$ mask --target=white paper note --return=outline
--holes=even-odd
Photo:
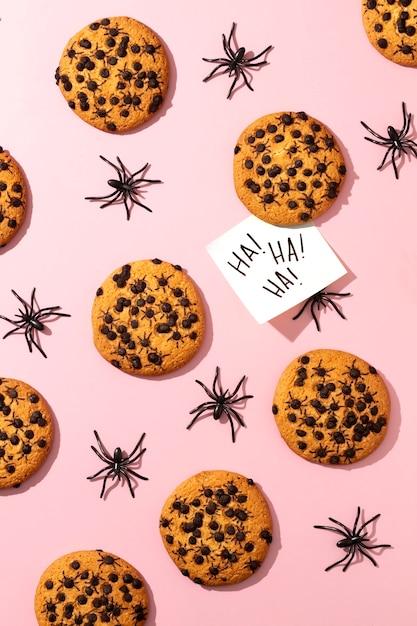
[[[272,319],[313,295],[348,272],[315,226],[311,224],[299,226],[285,227],[274,226],[263,221],[254,216],[250,216],[207,246],[208,252],[234,291],[258,323],[263,323]]]

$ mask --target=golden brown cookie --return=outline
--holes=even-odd
[[[24,382],[17,380],[5,378],[0,378],[0,488],[17,487],[36,472],[44,462],[49,453],[53,440],[53,420],[51,410],[39,392]]]
[[[364,27],[369,40],[376,50],[389,60],[404,66],[417,66],[417,0],[362,0],[362,15]]]
[[[167,92],[169,77],[169,67],[167,55],[162,43],[155,33],[146,25],[130,17],[112,17],[98,20],[86,26],[69,40],[63,52],[56,73],[56,81],[70,108],[82,119],[98,129],[112,133],[130,130],[139,126],[152,117],[160,108]]]
[[[109,276],[97,291],[92,310],[92,320],[94,343],[101,355],[115,367],[130,374],[149,376],[162,375],[176,370],[190,361],[200,348],[204,335],[205,319],[202,301],[195,285],[179,265],[173,265],[158,259],[137,261],[124,265]]]
[[[17,233],[24,219],[26,209],[27,195],[27,189],[23,174],[19,166],[13,157],[7,151],[0,147],[0,247],[6,245]]]
[[[234,152],[234,181],[237,195],[249,211],[264,221],[276,225],[292,225],[304,223],[316,218],[325,212],[332,204],[340,191],[346,175],[346,168],[342,154],[335,138],[324,124],[303,112],[283,112],[266,115],[253,122],[243,131],[238,139]]]
[[[277,425],[284,440],[295,453],[312,462],[334,465],[350,464],[359,461],[367,456],[379,446],[385,437],[389,421],[390,401],[388,390],[382,378],[377,372],[375,368],[362,359],[349,353],[337,350],[319,349],[304,353],[288,365],[280,377],[274,394],[272,410]]]
[[[160,531],[163,542],[168,553],[183,575],[196,583],[211,586],[226,585],[239,582],[249,577],[262,565],[272,541],[272,522],[269,507],[264,497],[254,481],[234,472],[222,470],[202,471],[189,478],[178,486],[164,504],[160,520]]]
[[[80,550],[60,557],[48,566],[40,578],[35,595],[35,611],[39,626],[49,626],[54,623],[64,626],[102,624],[109,624],[109,626],[134,626],[145,623],[148,613],[148,597],[144,581],[140,573],[131,565],[118,556],[101,550]]]

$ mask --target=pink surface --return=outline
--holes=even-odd
[[[384,134],[387,125],[402,126],[401,101],[417,113],[415,70],[391,64],[372,48],[362,28],[360,0],[264,1],[261,5],[243,0],[125,2],[25,1],[3,3],[0,23],[1,95],[0,104],[1,144],[18,159],[30,184],[30,211],[18,241],[0,251],[1,313],[12,317],[17,308],[11,289],[28,296],[35,285],[41,306],[58,304],[73,316],[55,321],[41,342],[49,358],[27,351],[23,337],[13,336],[0,342],[0,375],[22,379],[41,391],[53,409],[58,432],[49,461],[39,473],[18,490],[1,492],[0,625],[36,626],[32,600],[40,573],[58,556],[76,549],[104,548],[132,562],[146,578],[151,600],[149,626],[241,625],[382,626],[415,625],[416,498],[415,321],[417,316],[415,187],[417,159],[405,158],[396,181],[391,166],[377,172],[384,150],[365,141],[360,119]],[[346,184],[333,207],[316,225],[350,271],[332,288],[353,293],[342,303],[347,322],[329,310],[321,314],[322,332],[306,316],[293,323],[294,310],[259,326],[236,297],[206,252],[205,245],[249,215],[235,194],[232,173],[233,147],[243,127],[264,113],[300,109],[328,124],[342,146],[348,169]],[[392,420],[383,446],[367,460],[343,469],[310,464],[294,455],[280,438],[271,413],[272,395],[279,375],[288,362],[305,350],[321,347],[345,349],[371,362],[384,376],[392,397]],[[206,340],[198,357],[178,373],[153,380],[130,377],[114,369],[99,356],[92,343],[90,312],[96,287],[116,267],[135,259],[155,257],[182,265],[204,293],[208,324]],[[193,473],[209,468],[235,470],[257,481],[274,511],[274,539],[264,566],[245,584],[212,590],[193,585],[176,570],[159,538],[158,520],[162,504],[177,484]],[[54,81],[54,72],[67,39],[91,20],[118,14],[131,15],[151,26],[166,43],[172,66],[171,87],[162,113],[142,130],[123,136],[105,134],[83,123],[67,107]],[[367,561],[326,573],[324,568],[342,556],[334,535],[312,528],[332,516],[350,525],[359,504],[368,518],[380,512],[374,540],[394,546],[377,556],[378,569]],[[269,64],[253,75],[254,93],[244,87],[228,102],[229,79],[224,75],[204,85],[202,78],[212,69],[201,57],[222,55],[221,33],[228,33],[233,21],[237,22],[237,41],[255,53],[272,43]],[[114,160],[117,154],[132,170],[150,162],[150,176],[164,181],[148,189],[145,201],[153,210],[151,214],[136,206],[128,223],[122,207],[100,208],[83,197],[105,193],[109,170],[98,155]],[[244,373],[247,377],[245,392],[254,395],[241,413],[246,423],[232,444],[229,425],[205,418],[188,431],[189,411],[206,398],[194,379],[210,383],[218,364],[224,385],[232,388]],[[150,479],[139,483],[133,500],[126,485],[109,490],[106,499],[99,500],[101,485],[85,479],[101,467],[91,448],[96,428],[111,451],[117,445],[129,452],[144,431],[146,448],[140,472]],[[1,320],[1,337],[11,327]]]

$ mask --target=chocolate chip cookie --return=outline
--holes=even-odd
[[[135,626],[145,623],[148,615],[148,597],[144,581],[141,575],[134,567],[118,556],[101,550],[83,550],[63,555],[49,565],[40,578],[35,595],[35,611],[39,626],[49,626],[53,624],[59,624],[63,626],[105,624],[112,626]]]
[[[25,216],[27,197],[27,189],[23,174],[19,166],[13,157],[7,151],[0,147],[0,247],[6,245],[17,233],[22,224]]]
[[[234,150],[234,181],[237,195],[249,211],[264,221],[276,225],[294,225],[308,222],[323,214],[332,204],[338,195],[346,177],[346,168],[340,148],[335,138],[326,126],[321,122],[303,112],[282,112],[266,115],[253,122],[241,133]]]
[[[167,552],[183,575],[195,583],[210,586],[226,585],[239,582],[246,579],[259,569],[265,558],[272,539],[272,522],[269,507],[262,493],[253,480],[233,472],[222,470],[202,471],[187,479],[177,487],[164,504],[160,519],[160,533]]]
[[[347,352],[327,349],[319,349],[304,353],[289,364],[280,377],[274,394],[272,410],[277,425],[284,440],[293,451],[308,461],[332,465],[350,464],[361,460],[369,455],[382,443],[388,428],[390,408],[390,398],[385,382],[375,368],[362,359]]]
[[[82,119],[98,129],[112,133],[127,131],[140,126],[154,115],[161,107],[167,92],[169,77],[169,66],[167,54],[159,37],[146,25],[130,17],[111,17],[95,21],[86,26],[70,39],[64,49],[55,75],[56,81],[70,108]]]
[[[417,67],[417,0],[362,0],[362,15],[364,28],[369,40],[376,50],[389,60],[401,65]]]
[[[14,379],[0,378],[0,488],[17,487],[36,472],[46,460],[52,446],[54,429],[51,410],[39,392],[24,382]]]
[[[198,351],[204,338],[205,322],[204,308],[196,286],[179,265],[174,265],[158,259],[131,262],[122,266],[110,275],[96,292],[92,312],[92,320],[94,343],[100,354],[115,367],[130,374],[148,376],[162,375],[176,370],[188,363]]]

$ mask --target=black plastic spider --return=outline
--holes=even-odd
[[[223,391],[221,384],[218,384],[218,391],[216,385],[219,374],[219,367],[216,367],[216,372],[212,386],[212,390],[208,389],[200,380],[195,380],[205,391],[212,401],[204,402],[189,412],[192,414],[196,414],[186,429],[190,429],[200,416],[207,412],[212,412],[214,420],[219,420],[224,413],[226,415],[230,424],[232,433],[232,441],[235,442],[235,431],[233,421],[233,416],[241,426],[246,427],[241,417],[233,407],[232,405],[241,401],[254,397],[251,395],[246,395],[236,398],[236,396],[246,376],[243,376],[236,387],[233,392],[229,394],[229,390]]]
[[[397,180],[399,177],[397,167],[395,161],[396,155],[400,156],[402,153],[407,154],[407,150],[410,150],[417,158],[417,143],[411,139],[407,138],[407,134],[409,133],[411,121],[411,112],[407,116],[406,112],[405,103],[402,103],[403,119],[403,125],[401,130],[397,132],[392,126],[388,126],[387,129],[388,137],[382,136],[371,129],[365,122],[361,121],[361,123],[376,139],[368,137],[363,138],[373,143],[387,147],[387,150],[383,159],[377,170],[380,170],[384,165],[390,153],[391,153],[391,161],[394,171]]]
[[[47,307],[35,310],[35,292],[36,288],[33,288],[29,305],[13,290],[11,290],[13,294],[23,305],[24,309],[18,309],[19,313],[16,316],[16,320],[10,319],[0,314],[0,317],[16,327],[5,334],[3,339],[20,330],[24,330],[25,338],[30,352],[32,352],[32,344],[38,349],[45,358],[48,357],[37,341],[36,336],[37,331],[43,331],[45,326],[42,320],[53,316],[70,317],[70,314],[62,313],[58,312],[59,306]]]
[[[237,23],[233,23],[229,36],[227,40],[224,34],[222,36],[224,53],[226,53],[226,58],[222,57],[210,59],[203,58],[204,61],[218,64],[214,69],[202,82],[206,82],[216,75],[219,69],[224,68],[221,74],[228,73],[229,77],[234,76],[232,84],[227,95],[227,99],[230,99],[234,88],[240,76],[242,76],[244,82],[249,89],[253,91],[246,75],[246,69],[259,67],[266,64],[266,60],[254,62],[269,51],[273,47],[270,45],[258,54],[250,58],[245,59],[246,49],[240,46],[235,52],[231,46],[231,42]]]
[[[108,200],[99,207],[103,208],[116,203],[122,200],[126,210],[127,220],[130,220],[131,210],[132,207],[128,205],[128,199],[134,204],[140,206],[150,212],[153,211],[142,203],[136,197],[140,195],[140,189],[143,183],[151,184],[163,182],[155,179],[148,179],[141,177],[135,180],[135,177],[145,171],[148,166],[148,162],[136,172],[129,176],[126,168],[119,157],[116,157],[120,167],[112,163],[100,154],[100,158],[113,167],[117,171],[118,179],[110,179],[107,181],[109,186],[116,190],[106,196],[94,197],[86,197],[85,200]]]
[[[352,531],[340,522],[330,517],[329,520],[341,527],[315,525],[314,528],[329,530],[337,533],[345,537],[338,541],[336,545],[341,548],[347,549],[347,554],[341,559],[326,568],[325,571],[327,571],[347,560],[343,568],[344,573],[351,563],[355,555],[358,552],[370,560],[374,566],[377,566],[375,559],[366,551],[379,548],[389,548],[392,546],[387,544],[373,545],[365,545],[370,540],[366,538],[368,533],[363,529],[375,520],[380,517],[380,513],[376,515],[357,528],[360,515],[360,506],[358,508],[356,517]]]
[[[92,480],[106,472],[103,483],[102,489],[99,498],[103,497],[107,481],[111,477],[113,481],[116,477],[119,481],[123,478],[125,478],[133,498],[135,495],[130,477],[131,475],[142,480],[149,480],[147,478],[134,471],[130,466],[137,461],[146,451],[146,447],[136,454],[137,451],[140,447],[145,436],[144,432],[139,441],[133,450],[129,455],[124,455],[120,447],[116,447],[112,457],[105,448],[96,430],[93,430],[100,450],[91,445],[91,447],[95,454],[107,465],[92,476],[86,478]]]
[[[321,304],[325,309],[329,304],[338,314],[338,315],[344,319],[346,318],[341,310],[332,299],[334,297],[345,297],[351,295],[350,293],[338,293],[321,290],[306,300],[300,310],[292,319],[295,320],[299,318],[309,304],[310,304],[310,311],[316,325],[317,330],[320,331],[319,321],[315,312],[315,307],[319,312]]]

